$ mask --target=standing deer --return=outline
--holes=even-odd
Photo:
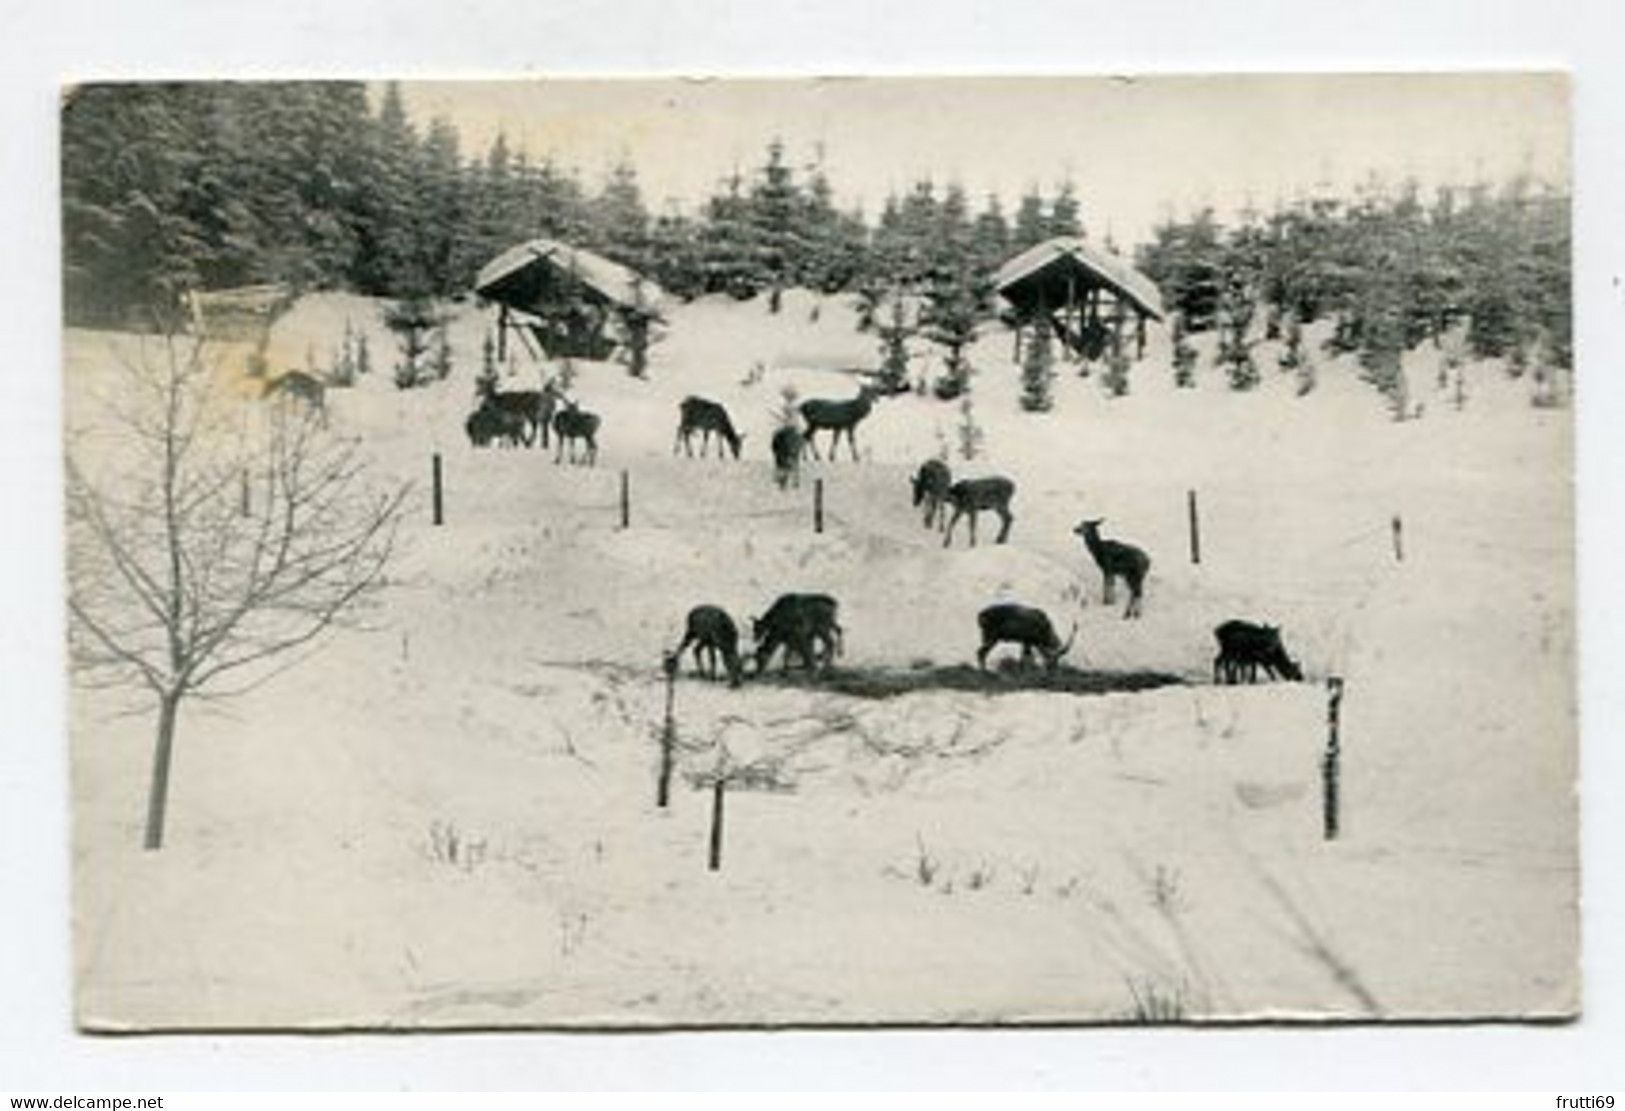
[[[1006,543],[1013,521],[1010,505],[1015,491],[1014,482],[1000,475],[982,478],[961,480],[948,487],[946,498],[954,510],[948,521],[943,544],[945,548],[950,546],[955,525],[962,516],[969,516],[969,545],[975,547],[977,515],[986,509],[995,512],[1001,518],[1001,527],[996,543]]]
[[[488,408],[512,415],[524,423],[525,431],[522,442],[527,447],[535,445],[539,439],[542,449],[550,446],[549,430],[561,394],[550,380],[539,390],[500,391],[489,380],[482,380],[478,388],[482,408]]]
[[[721,404],[690,395],[680,403],[680,421],[673,450],[673,455],[681,448],[692,458],[691,436],[697,431],[702,433],[702,457],[707,456],[712,435],[716,434],[721,444],[725,444],[737,461],[744,436],[736,431],[725,408]]]
[[[718,656],[722,661],[728,674],[730,686],[738,687],[741,681],[742,671],[738,648],[738,629],[731,617],[722,609],[714,605],[699,605],[689,611],[686,621],[685,636],[673,654],[678,657],[692,645],[696,668],[709,678],[716,678]]]
[[[806,441],[799,428],[792,425],[784,425],[777,429],[772,436],[771,447],[774,460],[775,481],[781,490],[792,484],[799,488],[801,459],[806,449]]]
[[[518,446],[523,443],[528,443],[527,435],[529,428],[524,418],[517,413],[489,405],[482,405],[468,416],[465,422],[465,430],[472,446],[482,449],[494,442],[509,446]]]
[[[946,513],[944,507],[952,482],[951,471],[947,464],[939,459],[931,459],[920,465],[912,480],[913,502],[914,507],[924,506],[924,526],[933,528],[946,524]]]
[[[839,440],[844,431],[854,462],[859,458],[855,443],[855,427],[870,414],[874,400],[881,394],[873,385],[861,385],[856,398],[847,400],[810,399],[801,403],[799,411],[806,425],[806,441],[813,458],[819,458],[816,448],[816,434],[825,428],[832,431],[829,452],[830,461],[834,460]]]
[[[575,401],[569,401],[554,414],[553,429],[559,438],[555,456],[555,464],[559,463],[568,444],[571,464],[576,463],[576,443],[577,439],[585,441],[584,463],[590,466],[596,462],[597,449],[596,436],[601,423],[598,415],[580,409]]]
[[[985,608],[977,615],[982,641],[977,653],[978,667],[985,671],[988,653],[1000,643],[1008,642],[1020,645],[1022,666],[1030,666],[1035,652],[1042,657],[1047,671],[1055,671],[1061,658],[1069,651],[1075,639],[1077,626],[1075,622],[1065,643],[1058,638],[1048,617],[1042,610],[1012,603],[999,603]]]
[[[1103,518],[1083,520],[1073,531],[1082,538],[1090,554],[1103,574],[1103,604],[1113,604],[1114,594],[1113,586],[1115,578],[1122,578],[1127,585],[1130,595],[1123,616],[1127,618],[1138,618],[1141,614],[1143,586],[1152,561],[1142,549],[1126,543],[1101,538],[1098,527],[1105,522]]]

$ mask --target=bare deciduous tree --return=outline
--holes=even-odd
[[[67,464],[70,638],[76,674],[85,684],[142,686],[157,699],[156,737],[144,840],[147,850],[162,846],[171,756],[180,706],[189,696],[224,697],[244,692],[294,661],[286,656],[350,614],[382,584],[407,488],[379,489],[368,484],[358,442],[328,432],[317,415],[291,398],[266,407],[264,426],[251,429],[234,401],[215,387],[220,378],[199,344],[170,339],[143,343],[138,357],[128,360],[106,420],[79,430],[70,443]]]

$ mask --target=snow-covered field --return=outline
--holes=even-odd
[[[421,391],[396,391],[377,304],[334,294],[305,299],[277,325],[272,357],[292,367],[340,342],[346,320],[369,331],[376,373],[332,400],[334,433],[360,435],[380,474],[417,483],[391,586],[363,630],[336,633],[309,659],[241,699],[182,711],[166,848],[140,850],[152,725],[109,694],[77,693],[73,712],[78,1017],[88,1027],[645,1025],[1562,1015],[1579,1007],[1571,412],[1539,409],[1494,365],[1469,366],[1465,409],[1434,388],[1432,355],[1419,351],[1410,372],[1424,419],[1396,424],[1348,364],[1322,360],[1319,389],[1302,399],[1265,347],[1259,391],[1231,394],[1204,350],[1198,389],[1176,391],[1160,332],[1122,400],[1063,366],[1051,414],[1020,412],[1008,334],[991,333],[973,351],[982,455],[955,472],[1008,474],[1018,484],[1011,544],[944,550],[909,505],[908,475],[920,460],[957,444],[958,406],[911,395],[882,401],[858,432],[865,461],[813,464],[800,491],[775,489],[765,448],[785,384],[804,396],[850,396],[849,368],[877,361],[844,304],[792,293],[777,317],[760,304],[707,300],[677,309],[645,383],[612,365],[578,364],[574,395],[605,419],[597,468],[556,467],[542,452],[469,449],[461,430],[491,313],[459,305],[452,379]],[[711,796],[679,776],[669,810],[654,806],[666,650],[692,604],[715,601],[743,622],[788,590],[824,590],[840,599],[848,668],[902,669],[973,662],[978,608],[1004,597],[1041,606],[1079,637],[1069,662],[1092,670],[1169,672],[1187,683],[1139,693],[925,691],[879,700],[796,686],[678,681],[676,709],[685,772],[711,771],[723,745],[733,763],[771,766],[786,790],[729,793],[721,871],[705,868]],[[1212,687],[1213,625],[1232,616],[1277,622],[1308,683]],[[1071,527],[1087,516],[1153,555],[1143,620],[1121,621]],[[691,392],[725,402],[747,435],[742,462],[673,458],[677,402]],[[1322,841],[1319,768],[1330,675],[1343,677],[1343,837]],[[69,425],[83,425],[118,337],[68,334]],[[426,482],[432,451],[445,457],[447,524],[430,526]],[[1188,558],[1186,490],[1200,492],[1202,563]],[[828,521],[813,534],[811,477],[823,477]],[[618,482],[626,470],[632,527],[619,529]],[[1403,518],[1405,559],[1394,560],[1389,520]]]

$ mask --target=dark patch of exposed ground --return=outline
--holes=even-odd
[[[796,668],[786,673],[773,669],[747,682],[835,692],[856,697],[879,699],[932,690],[955,690],[994,694],[1040,691],[1080,695],[1143,690],[1186,683],[1186,679],[1174,674],[1144,670],[1124,671],[1085,670],[1062,666],[1051,673],[1039,668],[1009,667],[987,672],[970,665],[903,668],[834,668],[816,673]]]

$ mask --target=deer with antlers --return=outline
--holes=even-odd
[[[854,462],[859,458],[855,443],[855,427],[871,413],[874,400],[880,396],[880,391],[872,385],[861,385],[857,398],[844,400],[810,399],[801,403],[799,411],[806,426],[806,444],[814,459],[820,458],[816,450],[816,434],[826,429],[831,432],[829,459],[834,461],[840,437],[845,433]]]

